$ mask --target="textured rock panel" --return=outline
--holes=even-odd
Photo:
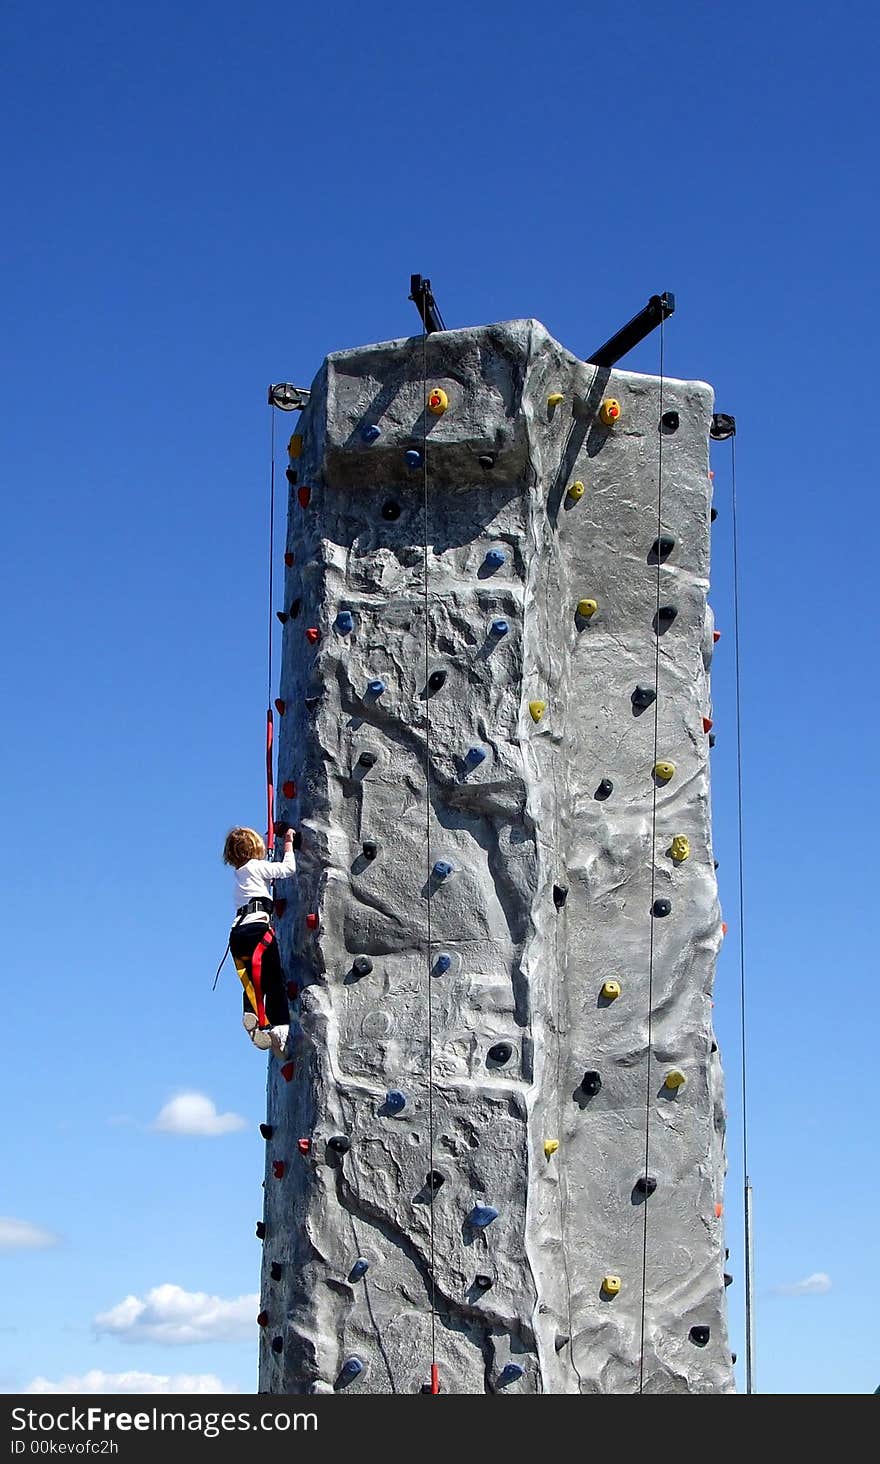
[[[723,1282],[723,1089],[711,1022],[711,987],[721,930],[711,846],[707,734],[713,620],[707,608],[710,491],[707,447],[713,395],[705,384],[665,381],[655,379],[585,366],[529,320],[339,352],[327,358],[302,417],[303,454],[293,461],[287,571],[278,784],[295,779],[298,793],[279,812],[301,829],[300,873],[278,925],[286,967],[298,986],[292,1079],[273,1058],[270,1069],[260,1386],[265,1392],[420,1392],[436,1356],[444,1392],[732,1392]],[[662,445],[661,532],[676,541],[659,566],[659,604],[676,606],[675,619],[657,623],[658,456]],[[604,428],[596,412],[605,397],[620,401],[620,420]],[[450,403],[441,417],[426,411],[428,391],[441,387]],[[668,784],[654,780],[656,711],[657,757],[676,764]],[[677,863],[668,853],[674,834],[689,839],[690,857]],[[475,1205],[499,1211],[485,1229],[468,1221]],[[660,435],[660,410],[678,412],[677,430]],[[635,687],[657,690],[657,705],[634,705]],[[587,1069],[602,1077],[593,1097],[581,1085]],[[639,1193],[647,1149],[653,1194]],[[672,1068],[688,1080],[674,1091],[663,1083]],[[405,1095],[399,1112],[385,1101],[389,1089]],[[621,1277],[619,1294],[602,1289],[606,1275]],[[584,598],[599,604],[591,617],[576,613]],[[620,983],[616,999],[600,995],[605,981]],[[668,915],[651,914],[655,899],[671,901]],[[547,703],[537,723],[528,706]]]

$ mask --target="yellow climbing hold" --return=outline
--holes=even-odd
[[[590,619],[598,610],[598,602],[594,599],[586,598],[578,601],[577,606],[577,613],[580,617]]]
[[[621,409],[619,401],[612,398],[603,400],[599,410],[599,418],[603,425],[610,426],[615,424],[619,419],[621,415]]]
[[[585,490],[585,486],[582,481],[578,480],[571,484],[567,491],[570,498],[576,501],[583,497]]]
[[[615,980],[606,980],[601,989],[601,997],[608,1001],[617,999],[621,993],[621,988],[619,982]]]
[[[690,848],[689,839],[683,835],[676,835],[672,839],[668,853],[675,862],[683,862],[690,856]]]
[[[544,1141],[543,1147],[545,1156],[548,1159],[559,1149],[559,1142],[554,1139],[548,1139]]]
[[[662,782],[667,782],[671,780],[675,773],[675,765],[670,761],[658,761],[654,766],[654,773],[656,778]]]
[[[562,403],[564,399],[564,394],[557,392],[555,392],[548,395],[547,402],[548,409],[552,410],[557,406]]]
[[[542,700],[531,700],[528,704],[530,713],[534,722],[538,723],[543,716],[546,709],[547,703]]]
[[[429,411],[433,414],[439,416],[443,414],[448,408],[449,403],[447,394],[442,388],[434,388],[429,394],[427,403]]]
[[[300,458],[302,452],[303,442],[302,434],[298,433],[291,434],[288,444],[288,454],[291,459],[296,459]]]
[[[607,1295],[612,1296],[619,1294],[622,1284],[620,1276],[609,1274],[604,1277],[602,1283],[602,1289]]]
[[[675,1091],[684,1086],[687,1080],[685,1075],[679,1070],[675,1069],[671,1069],[666,1075],[664,1081],[664,1086],[670,1090]]]

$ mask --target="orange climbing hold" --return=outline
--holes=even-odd
[[[722,922],[721,927],[722,935],[726,936],[728,929],[728,925],[726,922]]]
[[[720,1219],[723,1213],[723,1204],[719,1202],[716,1202],[714,1208],[715,1218]]]
[[[291,435],[288,444],[288,453],[290,458],[297,459],[301,456],[303,444],[303,439],[302,434],[295,433]]]
[[[307,486],[301,486],[297,491],[297,495],[300,506],[304,509],[308,507],[311,496],[311,488]]]
[[[274,1160],[272,1163],[273,1174],[275,1178],[280,1180],[283,1176],[285,1172],[285,1163],[281,1160]]]

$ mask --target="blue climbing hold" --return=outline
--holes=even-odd
[[[336,617],[336,626],[339,631],[346,634],[352,631],[354,627],[354,621],[352,613],[347,610],[341,610]]]
[[[392,1089],[387,1091],[385,1100],[386,1108],[393,1113],[401,1112],[406,1105],[406,1097],[402,1091],[396,1089]]]
[[[486,758],[487,754],[483,748],[476,746],[469,749],[465,757],[465,761],[468,767],[474,768],[480,765]]]
[[[491,1224],[498,1216],[499,1213],[497,1209],[491,1206],[481,1205],[475,1205],[469,1216],[469,1223],[476,1228],[484,1228]]]
[[[358,1376],[364,1369],[364,1365],[361,1359],[353,1355],[345,1361],[341,1370],[341,1377],[345,1380],[351,1380]]]
[[[372,696],[380,696],[385,690],[385,684],[383,680],[379,678],[369,681],[367,688],[368,693]]]
[[[417,450],[411,449],[406,452],[405,457],[407,465],[410,470],[414,470],[418,468],[422,461],[421,453]]]
[[[497,619],[491,622],[490,632],[493,637],[500,638],[509,633],[509,623],[503,619]]]
[[[490,549],[485,556],[485,563],[489,568],[496,569],[501,567],[505,562],[505,554],[500,549]]]
[[[369,1263],[367,1259],[359,1257],[353,1265],[349,1274],[349,1279],[353,1281],[361,1279],[369,1268]]]
[[[524,1370],[521,1366],[513,1363],[509,1363],[504,1366],[499,1376],[498,1383],[502,1385],[513,1382],[523,1376]]]
[[[362,437],[364,441],[370,443],[378,439],[381,434],[381,430],[375,423],[364,427],[362,431]]]
[[[450,954],[443,952],[438,955],[435,962],[435,969],[439,975],[446,972],[450,969],[452,962],[452,958]]]
[[[446,861],[438,860],[433,864],[433,875],[439,879],[444,879],[453,873],[453,865]]]

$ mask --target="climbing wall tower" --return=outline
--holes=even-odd
[[[443,1393],[714,1393],[734,1390],[726,1321],[722,1205],[725,1112],[710,1000],[721,927],[711,843],[709,784],[711,614],[707,606],[711,486],[708,471],[709,387],[585,365],[530,319],[418,337],[329,355],[292,438],[278,760],[279,814],[300,831],[299,878],[278,887],[277,923],[297,1027],[287,1063],[270,1058],[259,1388],[266,1392],[420,1393],[438,1385]]]

